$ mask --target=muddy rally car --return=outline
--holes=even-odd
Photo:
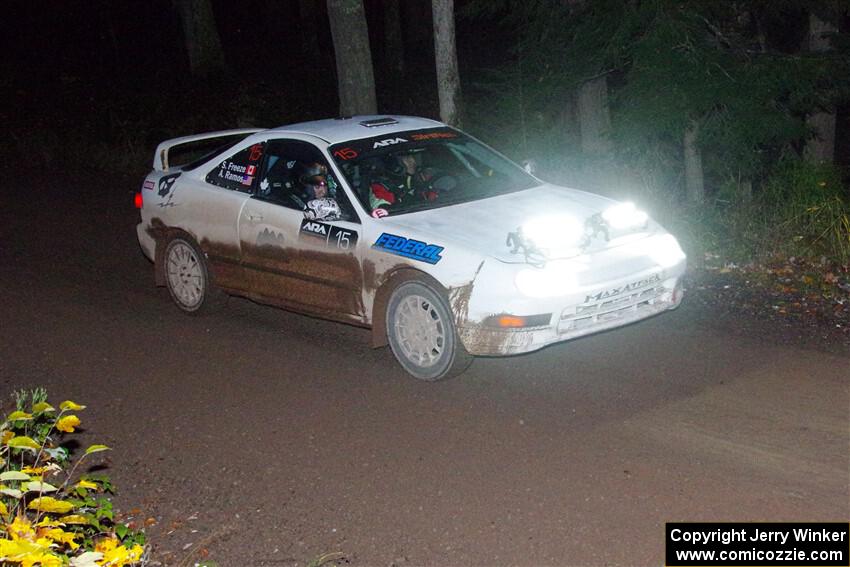
[[[303,123],[266,130],[230,130],[167,140],[157,147],[152,170],[135,196],[142,217],[136,231],[144,254],[155,263],[155,283],[166,286],[176,305],[186,313],[202,313],[230,294],[307,314],[370,328],[374,347],[388,345],[403,368],[418,379],[437,380],[463,371],[474,355],[499,356],[530,352],[550,344],[634,322],[680,305],[685,256],[675,238],[633,205],[542,182],[527,171],[465,133],[428,119],[399,116],[357,116]],[[178,156],[199,148],[209,150],[202,156],[177,166]]]

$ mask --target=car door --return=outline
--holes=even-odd
[[[305,140],[269,140],[255,192],[243,207],[239,222],[241,264],[246,273],[245,295],[293,309],[349,322],[362,323],[364,319],[361,290],[362,286],[360,239],[361,227],[342,186],[331,172],[321,150]],[[317,175],[326,179],[328,195],[323,199],[312,199],[305,189],[305,181]],[[338,214],[322,217],[328,211],[311,209],[319,200],[323,205],[332,200],[338,208]]]
[[[240,289],[243,277],[239,262],[240,258],[238,224],[243,206],[250,197],[257,171],[262,162],[264,143],[254,143],[215,163],[212,169],[189,173],[184,183],[187,187],[175,190],[174,200],[166,200],[165,205],[180,209],[180,221],[177,226],[192,234],[207,256],[217,285],[225,289]]]

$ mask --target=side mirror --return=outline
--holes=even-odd
[[[536,175],[537,169],[537,162],[533,159],[526,159],[521,162],[521,164],[524,170],[531,175]]]

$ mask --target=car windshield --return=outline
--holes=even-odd
[[[400,132],[337,144],[330,147],[330,152],[358,199],[367,211],[376,217],[402,214],[471,201],[530,188],[539,183],[521,168],[480,143],[451,128],[434,129]]]

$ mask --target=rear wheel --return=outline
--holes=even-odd
[[[460,374],[471,364],[472,358],[466,351],[458,339],[451,312],[442,297],[428,286],[420,282],[406,282],[397,287],[391,295],[387,307],[387,334],[391,349],[396,358],[408,373],[419,379],[430,381],[435,381]]]
[[[167,288],[174,302],[182,311],[192,314],[205,312],[218,305],[223,301],[224,295],[214,285],[211,279],[205,257],[198,247],[189,239],[178,236],[169,240],[163,256],[165,280]]]

